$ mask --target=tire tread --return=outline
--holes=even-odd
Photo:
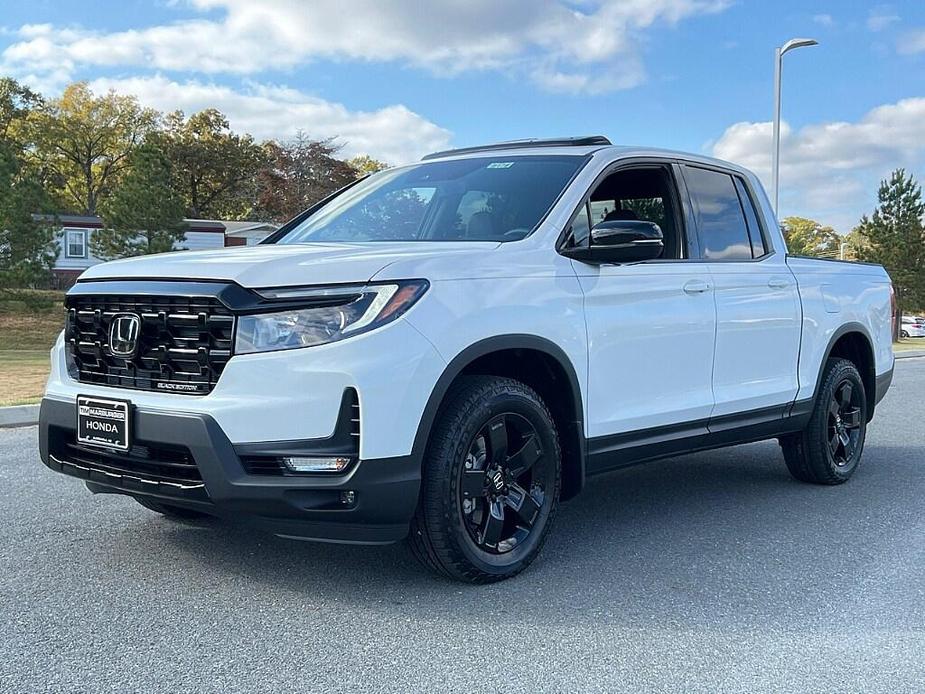
[[[810,420],[806,428],[801,432],[782,438],[780,442],[786,464],[791,475],[799,481],[823,485],[839,485],[848,480],[860,464],[860,460],[845,474],[841,474],[830,464],[821,444],[827,437],[827,404],[831,392],[842,379],[852,374],[858,383],[862,383],[860,376],[854,363],[844,358],[830,358],[827,362],[824,374]]]

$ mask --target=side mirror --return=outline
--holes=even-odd
[[[589,263],[616,263],[637,262],[659,258],[664,250],[664,237],[660,228],[655,222],[632,220],[601,221],[591,229],[590,245],[565,249],[563,253],[569,257]]]

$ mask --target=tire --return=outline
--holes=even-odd
[[[859,372],[853,363],[847,359],[833,358],[828,360],[809,424],[802,432],[785,437],[780,441],[787,467],[794,478],[803,482],[827,485],[839,485],[849,480],[860,463],[866,436],[868,409],[866,394]]]
[[[462,377],[451,387],[436,419],[423,464],[421,494],[409,537],[412,552],[425,566],[443,576],[469,583],[489,583],[513,577],[531,564],[543,546],[557,511],[561,482],[561,451],[556,427],[550,411],[539,395],[525,384],[509,378],[486,376]]]
[[[135,501],[144,507],[160,514],[171,520],[186,523],[207,520],[211,518],[208,514],[143,497],[134,497]]]
[[[907,331],[903,330],[902,330],[900,334],[900,337],[904,339],[908,339],[909,338],[909,334]]]

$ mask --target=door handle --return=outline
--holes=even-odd
[[[691,295],[703,293],[708,291],[712,288],[710,284],[701,280],[689,280],[683,287],[684,292]]]
[[[785,289],[790,286],[790,282],[786,278],[778,277],[772,277],[768,282],[768,287],[772,289]]]

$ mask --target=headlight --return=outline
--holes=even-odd
[[[376,328],[399,317],[421,297],[429,285],[425,279],[380,284],[303,288],[285,288],[258,290],[265,299],[300,305],[284,310],[250,315],[238,316],[234,353],[241,354],[309,347],[339,340]]]

